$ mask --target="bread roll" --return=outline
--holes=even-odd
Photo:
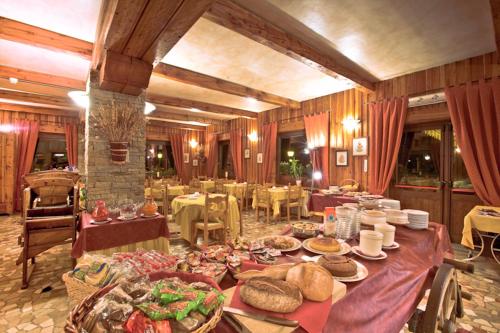
[[[333,238],[327,237],[323,237],[325,238],[316,238],[312,240],[311,239],[310,245],[313,249],[325,252],[336,252],[340,251],[341,247],[339,242]]]
[[[303,298],[299,288],[282,280],[275,279],[267,277],[254,277],[245,282],[245,284],[240,287],[240,299],[245,303],[262,310],[284,313],[294,312],[302,303]]]
[[[308,300],[321,302],[326,300],[333,295],[333,277],[325,268],[315,263],[301,263],[290,269],[287,274],[286,281],[299,287],[304,298]]]
[[[239,280],[245,281],[251,278],[256,277],[269,277],[281,280],[285,280],[288,270],[295,264],[282,264],[268,267],[260,271],[258,270],[249,270],[235,275],[235,278]]]
[[[329,271],[333,276],[342,277],[349,277],[354,276],[357,272],[357,266],[355,262],[351,259],[344,256],[332,255],[324,255],[319,258],[318,263],[323,267]]]

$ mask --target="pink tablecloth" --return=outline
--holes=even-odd
[[[168,238],[169,234],[168,227],[164,216],[160,215],[156,217],[148,218],[143,218],[139,217],[130,221],[121,221],[114,219],[109,223],[102,225],[96,225],[90,224],[91,216],[87,213],[82,213],[79,228],[78,236],[71,253],[72,257],[77,258],[81,257],[85,251],[93,251],[106,249],[163,237]]]
[[[316,193],[311,195],[309,202],[309,211],[319,212],[323,212],[326,207],[333,207],[340,206],[345,203],[357,203],[359,200],[353,197],[333,195],[325,195],[320,193]]]

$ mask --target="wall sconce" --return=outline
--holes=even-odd
[[[294,151],[288,151],[287,153],[288,157],[292,158],[294,155]]]
[[[458,147],[456,147],[455,150],[456,153],[460,154],[461,153],[461,149]]]
[[[310,152],[309,148],[305,148],[304,150],[304,154],[310,154]]]
[[[315,147],[313,143],[308,143],[307,148],[309,150],[313,150]]]
[[[347,131],[352,131],[359,127],[361,122],[359,119],[355,119],[351,116],[348,117],[342,121],[342,124]]]
[[[315,171],[312,176],[313,176],[313,179],[317,181],[321,180],[322,178],[322,172],[320,171]]]
[[[191,139],[189,143],[190,147],[194,149],[195,148],[198,146],[198,142],[194,139]]]
[[[160,152],[158,152],[157,157],[159,159],[161,159],[163,156],[164,155]]]
[[[248,135],[248,139],[252,142],[255,142],[259,139],[258,138],[257,132],[254,131],[252,132]]]
[[[0,124],[0,133],[9,133],[14,131],[14,126],[10,124]]]

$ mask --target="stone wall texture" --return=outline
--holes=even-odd
[[[84,172],[86,178],[87,198],[87,209],[91,210],[95,205],[95,201],[101,199],[106,201],[108,207],[117,205],[125,199],[130,199],[136,202],[144,202],[145,156],[145,124],[135,136],[129,138],[129,154],[126,163],[122,165],[112,164],[108,138],[101,137],[89,120],[89,115],[96,110],[99,105],[111,107],[111,100],[120,103],[128,102],[136,106],[137,111],[144,115],[144,105],[145,99],[144,95],[134,96],[106,91],[98,89],[93,75],[88,87],[89,97],[89,106],[86,113],[85,131]]]

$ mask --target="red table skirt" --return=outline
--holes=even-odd
[[[340,206],[345,203],[357,203],[359,200],[353,197],[343,196],[327,195],[316,193],[311,195],[309,202],[309,211],[320,212],[324,212],[325,207],[333,207]]]
[[[165,217],[161,215],[154,217],[143,218],[139,217],[130,221],[120,221],[115,218],[109,223],[101,225],[90,225],[91,215],[87,213],[82,213],[79,228],[78,236],[71,253],[72,257],[77,258],[81,257],[84,252],[101,250],[154,239],[161,237],[169,238],[169,232]]]

